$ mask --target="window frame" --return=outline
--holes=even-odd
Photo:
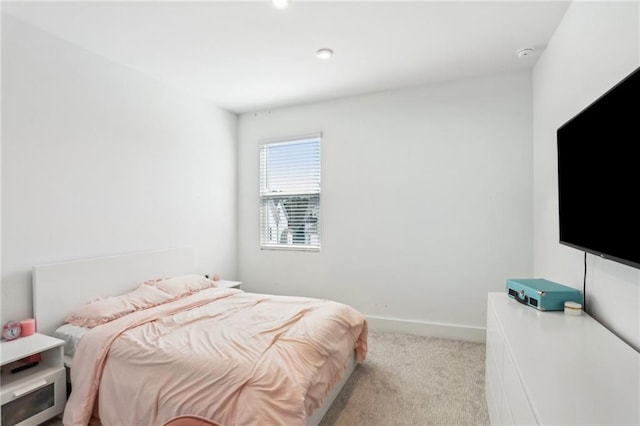
[[[272,139],[260,142],[258,146],[258,198],[259,218],[258,222],[259,233],[258,237],[260,250],[274,250],[320,252],[322,245],[322,201],[322,133],[313,133],[304,135],[284,138]],[[318,211],[317,230],[316,232],[318,239],[317,245],[300,244],[265,243],[267,230],[265,221],[268,214],[262,200],[275,197],[263,193],[263,168],[262,151],[263,147],[270,145],[292,143],[309,141],[317,139],[318,147],[318,188],[317,192],[300,192],[287,195],[292,196],[300,195],[301,196],[318,197]],[[268,167],[267,162],[264,167]]]

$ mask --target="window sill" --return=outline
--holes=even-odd
[[[260,249],[261,250],[288,251],[297,251],[316,252],[321,252],[321,247],[308,247],[292,245],[269,245],[267,246],[261,246]]]

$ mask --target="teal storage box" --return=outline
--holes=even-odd
[[[571,301],[582,304],[583,300],[581,292],[576,289],[544,279],[508,279],[506,283],[507,292],[510,297],[523,304],[542,311],[560,311],[564,310],[564,302]]]

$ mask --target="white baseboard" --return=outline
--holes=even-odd
[[[373,316],[367,316],[369,330],[392,331],[425,336],[445,338],[468,341],[472,342],[485,343],[486,339],[486,329],[482,327],[463,326],[457,325],[438,323],[432,323],[419,321]]]

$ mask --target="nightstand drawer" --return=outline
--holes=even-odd
[[[15,425],[24,426],[37,425],[63,411],[66,398],[65,370],[62,368],[57,370],[35,375],[17,384],[2,389],[1,399],[2,403],[1,413],[3,425]]]

